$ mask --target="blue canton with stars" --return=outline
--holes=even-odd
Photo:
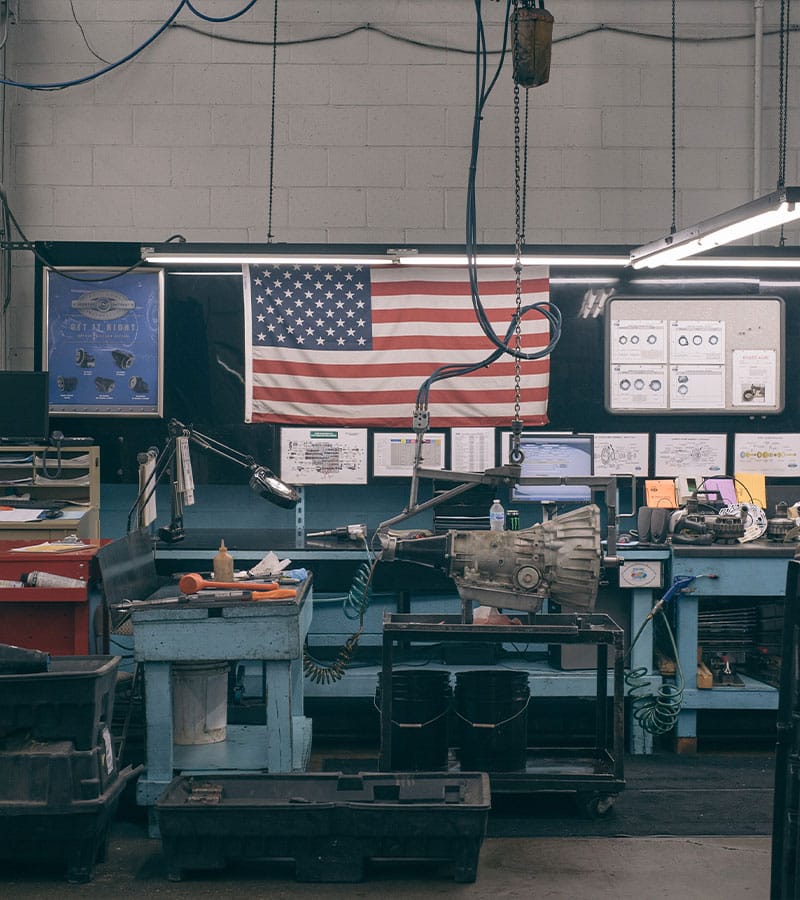
[[[252,339],[254,347],[267,346],[300,349],[341,350],[372,350],[372,327],[369,268],[363,266],[317,265],[254,266],[250,266],[252,309]]]

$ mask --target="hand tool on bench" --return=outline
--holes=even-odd
[[[179,581],[179,588],[183,594],[194,594],[205,588],[218,589],[230,589],[266,591],[278,590],[279,586],[276,582],[259,583],[246,581],[234,582],[218,582],[204,579],[199,573],[189,573],[182,576]]]

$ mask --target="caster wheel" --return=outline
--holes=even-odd
[[[586,816],[591,819],[601,818],[609,814],[612,810],[616,799],[616,795],[611,795],[589,794],[590,795],[579,795],[579,802]]]

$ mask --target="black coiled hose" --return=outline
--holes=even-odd
[[[650,692],[650,682],[647,666],[629,670],[625,678],[632,704],[632,714],[634,721],[650,734],[655,735],[665,734],[675,726],[682,707],[685,683],[674,634],[663,608],[665,603],[694,580],[696,576],[677,577],[673,584],[653,608],[643,622],[631,643],[627,653],[630,654],[648,622],[653,621],[656,615],[661,616],[671,643],[676,663],[675,683],[663,682],[655,693]]]

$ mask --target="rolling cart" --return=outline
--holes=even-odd
[[[589,816],[601,816],[610,810],[624,785],[624,631],[606,614],[536,614],[535,624],[501,625],[466,623],[455,615],[420,615],[385,612],[383,627],[382,684],[391,685],[397,646],[415,643],[436,643],[445,641],[556,644],[595,644],[597,649],[597,667],[594,741],[592,745],[564,748],[526,746],[525,767],[514,771],[488,771],[492,793],[521,793],[567,791],[575,792],[579,803]],[[385,690],[382,697],[380,771],[393,771],[399,768],[392,759],[393,702],[391,690]],[[459,764],[451,754],[448,769],[459,769]],[[609,673],[613,684],[611,708],[609,713]],[[609,672],[609,662],[613,660],[613,669]]]

